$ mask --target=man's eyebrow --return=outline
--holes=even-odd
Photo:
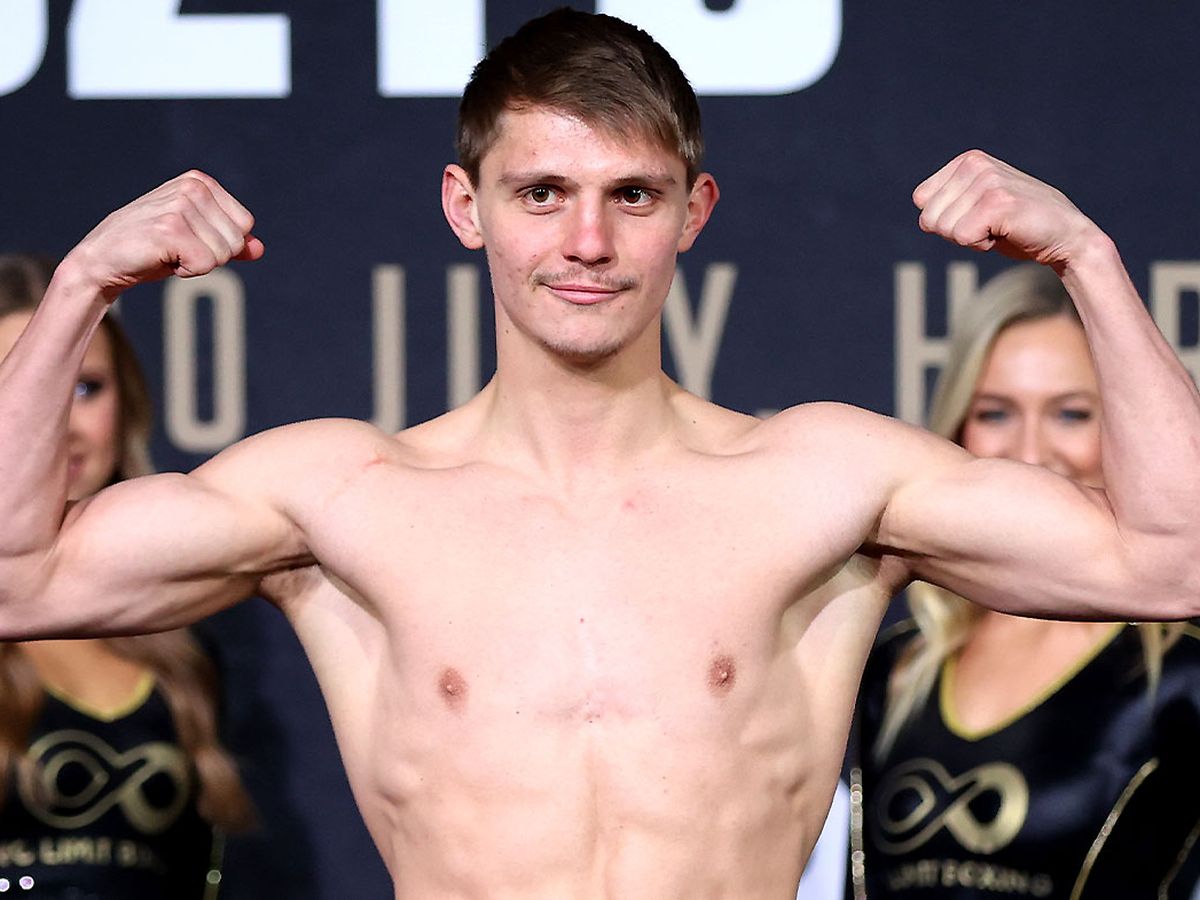
[[[616,179],[612,182],[613,186],[634,185],[644,185],[659,189],[663,189],[674,186],[678,180],[668,171],[650,170],[650,171],[634,172]]]
[[[568,176],[543,170],[528,170],[503,173],[498,179],[499,185],[507,187],[540,184],[562,185],[573,188],[578,187],[578,183]],[[676,178],[668,171],[636,171],[611,179],[607,186],[613,188],[630,185],[644,185],[658,189],[666,189],[678,183]]]
[[[521,186],[537,184],[550,184],[570,186],[575,186],[575,181],[563,175],[541,170],[529,170],[527,171],[508,172],[501,175],[498,179],[498,183],[503,186]]]

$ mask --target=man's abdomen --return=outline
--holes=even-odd
[[[706,696],[669,698],[652,686],[632,699],[612,685],[569,698],[570,691],[550,691],[538,700],[459,676],[446,684],[459,690],[469,683],[467,704],[454,709],[455,692],[406,715],[388,715],[373,765],[392,837],[389,862],[400,897],[643,898],[780,898],[793,896],[801,865],[819,830],[827,802],[807,783],[811,762],[794,727],[793,709],[769,711],[744,702],[713,710]]]

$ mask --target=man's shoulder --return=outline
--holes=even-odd
[[[788,449],[808,448],[823,452],[846,452],[858,447],[867,450],[881,444],[889,444],[905,440],[922,431],[895,419],[863,408],[840,402],[820,401],[801,404],[785,409],[763,420],[753,436],[764,445]]]
[[[824,400],[802,403],[782,410],[770,417],[767,421],[785,423],[789,425],[802,424],[810,426],[821,425],[832,427],[863,427],[869,424],[882,422],[895,423],[894,419],[867,409],[844,402]]]
[[[835,433],[841,430],[862,428],[870,418],[885,418],[851,405],[832,402],[812,402],[802,404],[769,414],[749,415],[681,391],[674,403],[676,414],[696,435],[717,442],[726,441],[745,444],[737,449],[766,449],[773,445]]]
[[[284,461],[294,456],[303,458],[307,463],[315,456],[329,458],[367,454],[387,446],[393,440],[390,436],[369,422],[346,418],[322,418],[296,422],[268,429],[246,438],[224,452],[251,453]]]
[[[290,485],[311,484],[326,474],[333,477],[348,467],[360,467],[393,454],[394,439],[370,423],[351,419],[313,419],[275,427],[252,435],[228,447],[193,473],[202,480],[215,480],[245,487],[255,486],[273,492],[270,488]]]

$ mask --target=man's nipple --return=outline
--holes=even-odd
[[[736,680],[736,664],[734,658],[727,654],[722,654],[715,657],[710,664],[708,671],[708,687],[714,695],[723,696],[729,693],[732,689]]]
[[[464,708],[469,694],[467,682],[455,668],[449,667],[443,670],[438,683],[439,694],[447,707],[456,712],[461,712]]]

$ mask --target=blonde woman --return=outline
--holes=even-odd
[[[121,898],[125,900],[186,900],[217,895],[222,832],[245,827],[252,819],[251,805],[233,763],[217,739],[215,675],[211,661],[185,630],[142,637],[0,644],[0,892],[45,898]],[[86,496],[115,481],[149,472],[150,400],[132,347],[112,316],[104,318],[89,348],[70,413],[68,457],[70,500]],[[31,316],[53,272],[53,262],[26,256],[0,257],[0,359],[9,353]]]
[[[1025,619],[990,611],[928,584],[916,584],[908,592],[913,618],[884,634],[866,670],[860,702],[860,777],[851,794],[856,805],[851,871],[854,896],[896,900],[1012,896],[1086,900],[1090,898],[1189,898],[1200,870],[1200,854],[1191,852],[1200,829],[1200,645],[1192,626],[1098,624]],[[1009,458],[1053,470],[1083,485],[1102,486],[1099,388],[1082,327],[1061,281],[1046,266],[1016,265],[988,282],[954,325],[950,353],[931,406],[930,427],[978,456]]]

